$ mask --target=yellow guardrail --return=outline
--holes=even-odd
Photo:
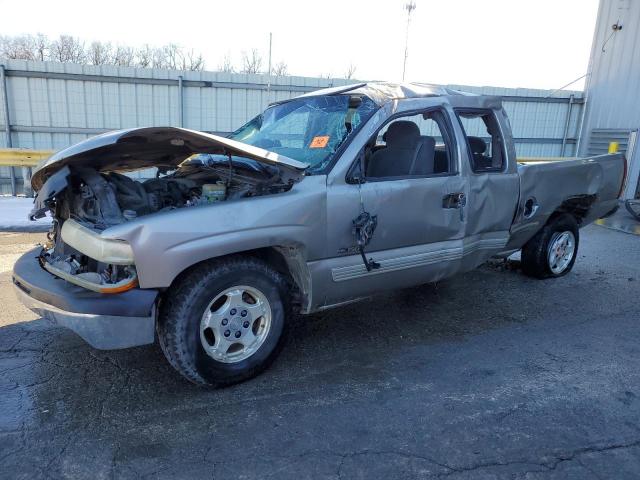
[[[54,150],[36,150],[26,149],[11,148],[7,149],[0,149],[0,166],[7,167],[13,166],[18,167],[31,167],[35,166],[42,160],[47,158],[53,154]],[[570,160],[576,157],[520,157],[516,160],[522,163],[530,163],[556,161]]]
[[[35,150],[27,149],[10,148],[6,149],[0,149],[0,166],[7,167],[15,166],[18,167],[32,167],[37,165],[42,160],[47,158],[52,155],[53,150]]]

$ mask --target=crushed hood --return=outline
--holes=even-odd
[[[57,152],[43,162],[34,170],[31,181],[33,189],[39,191],[49,177],[65,167],[91,167],[101,171],[124,171],[155,167],[176,167],[187,158],[196,153],[225,154],[244,157],[266,164],[282,167],[291,178],[301,177],[306,168],[305,164],[287,157],[253,146],[223,137],[187,129],[172,127],[149,127],[114,131],[93,137]]]

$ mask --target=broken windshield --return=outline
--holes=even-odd
[[[369,97],[355,98],[348,95],[325,95],[300,98],[272,106],[230,135],[229,138],[271,151],[302,162],[309,166],[308,173],[314,173],[322,170],[328,165],[340,146],[353,131],[370,117],[378,107]]]

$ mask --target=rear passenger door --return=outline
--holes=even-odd
[[[464,146],[466,167],[469,171],[465,229],[464,254],[462,270],[471,270],[504,249],[509,238],[509,231],[516,211],[519,193],[519,180],[518,176],[514,150],[509,148],[505,139],[511,138],[511,131],[503,110],[483,109],[456,109],[455,111],[466,141]]]

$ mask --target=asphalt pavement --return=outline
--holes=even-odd
[[[108,353],[92,349],[73,333],[50,325],[18,304],[11,290],[10,268],[17,255],[41,239],[43,234],[0,234],[0,478],[71,478],[360,479],[444,478],[459,479],[541,479],[640,478],[640,237],[592,225],[582,231],[579,258],[572,273],[560,279],[542,281],[525,278],[514,264],[495,263],[439,283],[386,294],[357,304],[293,320],[290,338],[281,356],[267,372],[251,381],[221,390],[210,390],[189,384],[170,368],[156,345]]]

